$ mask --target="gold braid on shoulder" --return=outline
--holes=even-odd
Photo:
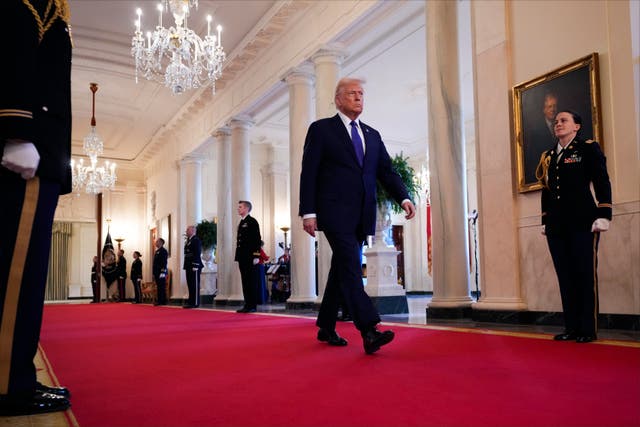
[[[39,41],[41,42],[45,34],[57,19],[58,17],[69,26],[70,22],[70,8],[67,0],[48,0],[46,8],[43,17],[41,18],[38,12],[29,0],[22,0],[25,5],[32,13],[38,25]],[[54,3],[55,5],[53,12],[51,9]]]
[[[536,179],[545,187],[548,188],[548,171],[551,159],[551,157],[546,150],[541,156],[535,172]]]

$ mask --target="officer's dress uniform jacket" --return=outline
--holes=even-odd
[[[544,184],[541,196],[542,221],[559,282],[566,327],[567,331],[579,335],[596,337],[598,306],[597,275],[597,252],[600,232],[591,232],[592,223],[599,218],[612,219],[612,205],[611,186],[606,166],[606,158],[597,142],[575,139],[559,153],[556,147],[543,154],[540,165]],[[595,195],[595,200],[591,190],[592,184]]]
[[[120,256],[117,261],[117,265],[118,287],[118,291],[119,295],[118,296],[120,301],[124,301],[126,298],[126,281],[127,277],[126,264],[126,259],[124,256]]]
[[[235,254],[235,259],[238,263],[241,276],[244,299],[245,299],[245,308],[256,308],[258,299],[258,279],[256,276],[257,268],[253,263],[253,259],[260,258],[261,240],[259,225],[256,219],[248,215],[238,224],[237,238],[237,242]]]
[[[200,305],[200,278],[201,270],[204,266],[201,259],[202,249],[201,240],[195,235],[193,235],[185,242],[183,268],[185,271],[189,295],[187,304],[196,307]]]
[[[0,3],[0,37],[3,41],[3,56],[10,59],[0,66],[0,156],[7,140],[18,139],[32,142],[39,153],[40,161],[35,177],[27,181],[0,165],[0,185],[3,202],[0,212],[0,338],[0,395],[29,395],[36,387],[36,373],[33,359],[36,353],[40,333],[53,218],[59,195],[71,192],[70,154],[71,150],[71,106],[70,77],[72,45],[70,31],[68,6],[58,1],[32,1],[4,0]]]
[[[157,304],[166,304],[167,302],[167,269],[168,251],[163,247],[162,247],[155,250],[152,266],[152,272],[154,280],[156,284],[157,294]]]

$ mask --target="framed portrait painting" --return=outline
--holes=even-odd
[[[555,116],[560,110],[572,110],[579,114],[583,121],[580,134],[583,138],[597,140],[602,146],[601,116],[598,59],[598,53],[593,53],[541,76],[513,87],[514,133],[516,144],[516,155],[518,191],[522,193],[543,188],[535,174],[541,156],[545,151],[555,147],[557,140],[553,131]]]

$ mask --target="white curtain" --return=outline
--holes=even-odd
[[[68,259],[70,240],[72,232],[72,224],[69,222],[53,222],[51,248],[49,259],[49,266],[45,296],[45,301],[66,300],[68,297],[68,284],[69,280],[68,267]]]

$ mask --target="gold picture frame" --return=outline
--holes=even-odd
[[[536,170],[540,157],[544,151],[555,147],[556,140],[552,133],[546,113],[550,116],[555,103],[556,112],[567,109],[577,112],[582,118],[581,136],[585,139],[592,139],[597,141],[603,146],[602,140],[598,53],[596,52],[558,68],[542,76],[517,85],[513,87],[513,118],[516,147],[517,180],[518,190],[521,193],[538,190],[542,188],[535,175]]]

